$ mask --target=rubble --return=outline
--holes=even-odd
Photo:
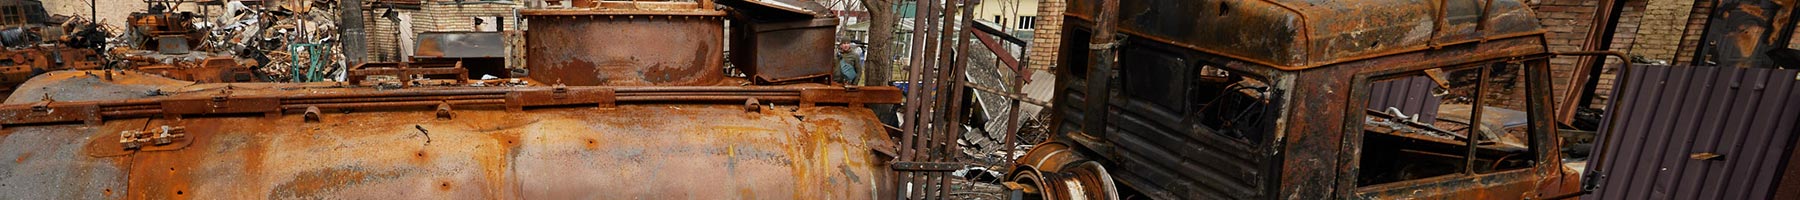
[[[167,27],[173,33],[187,33],[181,31],[192,31],[194,35],[183,35],[195,40],[194,49],[204,54],[187,54],[179,48],[165,48],[159,45],[156,52],[166,54],[195,56],[184,60],[204,59],[222,55],[231,56],[240,63],[251,63],[248,67],[255,73],[256,80],[270,82],[313,82],[329,80],[342,80],[343,70],[349,64],[341,53],[341,45],[338,33],[338,3],[334,0],[292,1],[274,5],[256,5],[232,0],[214,2],[223,9],[217,16],[199,17],[184,13],[163,13],[158,6],[169,7],[174,5],[154,5],[147,13],[138,13],[133,16],[172,16],[161,22],[166,24],[143,24],[163,26],[139,26],[139,20],[134,20],[134,34],[127,37],[137,50],[130,54],[142,54],[149,44],[170,38],[171,32],[158,32],[143,30]],[[147,63],[133,67],[151,66]]]

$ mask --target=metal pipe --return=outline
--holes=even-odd
[[[955,41],[957,45],[954,52],[956,56],[953,73],[954,83],[952,94],[950,100],[947,104],[954,104],[960,106],[963,101],[965,91],[963,87],[967,85],[966,72],[972,54],[968,50],[971,44],[970,38],[974,27],[978,26],[973,21],[973,9],[968,0],[962,0],[958,7],[962,9],[961,20],[956,27],[963,27]],[[962,131],[963,109],[954,109],[957,107],[951,107],[949,116],[950,126],[950,131],[944,144],[949,152],[942,161],[947,162],[957,162],[956,155],[960,155],[961,147],[955,141],[963,135]],[[949,186],[951,182],[949,178],[944,178],[941,184],[946,188],[940,197],[947,200],[950,196]]]
[[[1005,97],[1014,99],[1026,103],[1039,106],[1048,107],[1052,104],[1046,101],[1033,99],[1020,93],[1014,93],[1002,91],[998,89],[979,85],[967,85],[967,87],[984,92],[995,93]],[[1014,87],[1020,87],[1016,85],[1022,84],[1023,80],[1017,80]],[[1014,90],[1019,90],[1018,88],[1014,88]]]
[[[1559,124],[1571,124],[1575,113],[1575,109],[1584,104],[1579,101],[1570,101],[1566,99],[1564,101],[1556,103],[1556,119]],[[1591,58],[1593,56],[1614,56],[1623,60],[1627,59],[1627,55],[1621,52],[1613,51],[1571,51],[1569,52],[1553,52],[1552,54],[1559,56],[1569,55],[1572,56],[1587,56]],[[1584,93],[1591,93],[1592,87],[1583,86],[1583,90],[1567,90],[1564,95],[1567,98],[1572,98],[1580,96]],[[1587,76],[1576,76],[1576,78],[1590,78]],[[1572,79],[1570,84],[1576,83]],[[1592,73],[1592,75],[1597,75],[1600,73]]]
[[[160,115],[163,111],[160,109],[150,109],[146,110],[132,110],[110,111],[104,111],[100,113],[102,116],[109,117],[139,116],[151,116]]]
[[[907,162],[918,161],[915,155],[925,137],[917,135],[922,134],[919,118],[924,88],[923,82],[924,76],[928,70],[924,65],[925,53],[922,49],[924,48],[927,34],[929,25],[927,18],[932,15],[932,1],[915,1],[915,17],[909,49],[911,54],[909,61],[910,74],[906,82],[908,90],[902,119],[904,128],[901,141],[899,162]],[[919,172],[897,172],[893,183],[897,186],[907,186],[906,190],[895,190],[895,199],[910,199],[914,196],[921,196],[923,187],[913,183],[922,182]]]
[[[1116,47],[1120,41],[1116,41],[1116,24],[1118,12],[1118,0],[1101,0],[1100,9],[1096,22],[1095,32],[1090,40],[1090,63],[1088,67],[1085,104],[1083,112],[1092,113],[1099,116],[1084,116],[1083,128],[1086,133],[1092,136],[1103,133],[1104,128],[1104,116],[1109,98],[1107,88],[1117,57]]]
[[[1468,123],[1470,128],[1465,129],[1463,134],[1468,138],[1465,143],[1467,152],[1465,162],[1465,173],[1472,175],[1478,174],[1475,167],[1475,162],[1480,140],[1479,136],[1484,135],[1479,133],[1484,125],[1483,115],[1485,110],[1485,104],[1489,99],[1485,97],[1485,93],[1488,89],[1489,85],[1488,81],[1491,76],[1491,64],[1484,64],[1474,69],[1479,70],[1479,78],[1477,82],[1471,110],[1470,119]]]
[[[741,101],[753,98],[765,102],[788,101],[798,101],[803,100],[799,97],[787,96],[673,96],[671,97],[619,97],[615,100],[620,102],[637,101]]]
[[[1564,97],[1563,101],[1572,103],[1564,105],[1559,112],[1568,113],[1571,120],[1575,109],[1582,105],[1590,105],[1593,94],[1599,79],[1603,72],[1606,58],[1586,57],[1579,62],[1575,72],[1587,74],[1572,77],[1568,85],[1576,88],[1570,88]],[[1595,16],[1583,47],[1583,51],[1604,51],[1609,49],[1621,14],[1626,1],[1616,0],[1602,0],[1596,7]],[[1629,62],[1626,56],[1621,56],[1622,61]],[[1564,120],[1565,125],[1570,121]]]
[[[615,96],[735,96],[800,96],[801,92],[631,92],[627,93],[615,93]]]
[[[1592,152],[1589,160],[1588,171],[1581,173],[1585,176],[1582,179],[1580,189],[1584,192],[1592,192],[1592,190],[1597,189],[1598,181],[1590,178],[1599,176],[1605,168],[1610,154],[1608,146],[1611,146],[1608,142],[1613,135],[1610,130],[1616,130],[1616,124],[1603,121],[1600,129],[1610,131],[1608,132],[1597,132],[1592,147],[1597,152]],[[1619,75],[1621,74],[1615,82],[1619,85],[1624,85],[1632,81],[1629,75],[1632,71],[1634,67],[1630,65],[1625,65],[1620,67]],[[1609,110],[1618,106],[1613,104],[1607,104]],[[1615,90],[1615,94],[1620,92]],[[1548,65],[1547,63],[1542,65]]]
[[[461,105],[500,105],[505,104],[505,100],[499,99],[480,99],[476,100],[461,100],[439,101],[411,101],[389,102],[340,103],[304,104],[281,105],[282,110],[302,110],[311,107],[317,107],[323,109],[360,108],[383,108],[406,107],[425,107],[436,106],[440,104]]]
[[[285,100],[280,103],[285,104],[317,104],[340,103],[355,103],[378,102],[413,101],[433,101],[456,100],[485,99],[506,99],[505,95],[472,95],[468,96],[416,96],[394,97],[355,98],[333,99],[315,99],[293,100]]]

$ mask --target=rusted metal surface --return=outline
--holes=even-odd
[[[172,10],[158,9],[167,4],[152,7],[148,12],[133,12],[128,18],[130,34],[138,38],[133,45],[137,45],[140,49],[154,49],[161,53],[168,54],[186,54],[194,47],[200,46],[201,41],[206,33],[196,30],[191,26],[193,20],[201,17],[191,12],[176,12]]]
[[[1121,11],[1143,12],[1123,19],[1120,23],[1121,32],[1207,53],[1286,70],[1304,69],[1346,62],[1496,39],[1540,34],[1544,32],[1532,11],[1520,1],[1508,0],[1478,1],[1332,1],[1322,2],[1291,0],[1127,1],[1121,4]],[[1089,22],[1095,21],[1099,1],[1069,1],[1067,16]],[[1223,30],[1215,27],[1232,27]]]
[[[413,80],[415,76],[427,75],[445,75],[450,76],[455,80],[457,84],[467,84],[469,81],[469,70],[463,67],[463,62],[441,63],[412,63],[403,62],[399,63],[365,63],[357,66],[349,70],[345,76],[350,85],[360,85],[371,76],[384,76],[395,77],[398,83],[403,87],[413,85]]]
[[[839,23],[838,19],[831,16],[832,11],[817,2],[788,0],[727,0],[718,2],[731,7],[739,15],[732,26],[738,40],[747,41],[734,44],[733,53],[735,64],[759,82],[787,82],[801,80],[827,80],[837,67],[835,54],[837,47],[835,28]]]
[[[948,1],[943,2],[925,1],[918,6],[916,16],[931,16],[914,20],[915,33],[908,80],[916,81],[907,87],[905,108],[901,114],[901,138],[898,155],[894,168],[896,172],[890,196],[899,199],[939,199],[948,198],[959,190],[950,184],[955,177],[945,171],[921,170],[903,166],[913,163],[957,163],[972,164],[961,150],[959,133],[963,128],[960,114],[968,54],[954,53],[967,50],[972,40],[958,40],[946,38],[968,38],[969,25],[973,23],[967,18],[957,18],[959,7],[962,15],[972,14],[972,6],[956,6],[970,2]]]
[[[501,32],[427,32],[418,34],[418,43],[413,56],[417,58],[503,58],[507,57],[505,38]]]
[[[98,55],[91,49],[70,48],[57,46],[51,47],[35,47],[12,50],[0,50],[0,88],[0,92],[11,91],[18,85],[37,75],[52,71],[76,69],[94,69],[100,66],[101,61]]]
[[[825,7],[817,2],[798,0],[719,0],[718,4],[729,6],[733,9],[753,15],[756,18],[768,20],[801,20],[817,18],[829,18],[833,12],[830,8]]]
[[[863,103],[899,103],[900,93],[893,87],[846,88],[820,85],[665,87],[426,87],[392,90],[324,87],[297,83],[195,84],[135,73],[119,73],[110,82],[77,72],[56,72],[34,81],[22,94],[127,86],[123,89],[90,89],[97,94],[66,94],[53,97],[89,97],[84,100],[16,100],[0,106],[0,156],[16,158],[0,164],[11,176],[0,177],[0,182],[54,184],[55,189],[36,184],[0,185],[0,194],[11,197],[65,198],[234,199],[257,198],[382,198],[397,194],[444,198],[671,198],[850,199],[878,198],[875,188],[887,183],[889,170],[884,152],[894,146],[870,109],[842,106]],[[742,105],[693,103],[734,100],[740,103],[752,98],[776,107],[747,111]],[[135,91],[149,88],[165,91],[167,96],[147,97],[115,94],[109,91]],[[152,133],[138,148],[126,148],[124,140],[143,138]],[[112,83],[95,85],[44,79],[77,79]],[[162,131],[163,126],[179,128],[179,132]]]
[[[138,66],[133,69],[169,78],[204,83],[218,83],[245,82],[253,80],[251,69],[238,63],[236,59],[228,56],[218,56],[205,58],[197,62],[178,61],[174,63],[157,63]]]
[[[719,84],[723,77],[723,30],[724,12],[698,7],[711,7],[710,2],[703,6],[690,2],[641,3],[646,7],[670,7],[670,9],[610,8],[563,10],[525,10],[519,12],[530,22],[526,38],[526,62],[530,78],[542,83],[581,86],[694,86]]]
[[[1556,134],[1551,119],[1548,57],[1552,55],[1544,43],[1544,31],[1525,4],[1514,0],[1397,2],[1391,1],[1249,1],[1227,0],[1181,1],[1119,0],[1117,21],[1105,20],[1103,0],[1069,1],[1053,110],[1052,142],[1063,144],[1101,164],[1113,178],[1139,195],[1157,199],[1511,199],[1552,197],[1576,192],[1578,174],[1560,165],[1559,148],[1546,142],[1529,142],[1534,165],[1520,170],[1461,174],[1403,184],[1357,187],[1367,111],[1382,92],[1373,91],[1374,80],[1421,74],[1430,69],[1477,64],[1527,62],[1528,99],[1527,141],[1552,141]],[[1114,58],[1085,52],[1118,48],[1117,68],[1103,63]],[[1013,170],[1017,175],[1037,164],[1020,159]],[[1497,115],[1503,112],[1472,108],[1471,116]],[[1230,72],[1216,78],[1200,72],[1209,68]],[[1465,139],[1452,155],[1464,157],[1463,148],[1474,149]],[[1103,36],[1112,22],[1116,22],[1118,37]],[[1243,95],[1234,102],[1217,100],[1226,95]],[[1223,92],[1197,88],[1244,88]]]
[[[828,76],[836,69],[837,63],[833,56],[837,46],[834,28],[838,23],[837,18],[817,18],[813,19],[779,22],[752,22],[748,25],[753,32],[747,44],[748,48],[733,53],[743,53],[736,62],[742,63],[741,67],[745,67],[747,74],[762,82],[786,82],[805,79],[817,79]]]
[[[1587,170],[1597,191],[1581,199],[1771,199],[1782,173],[1783,168],[1793,169],[1792,160],[1785,159],[1792,153],[1800,121],[1800,70],[1784,69],[1716,67],[1685,67],[1634,65],[1621,72],[1621,87],[1615,93],[1601,130],[1602,137],[1594,150],[1598,156]]]
[[[742,101],[753,98],[768,102],[792,103],[804,107],[831,105],[890,104],[900,102],[899,90],[891,87],[865,87],[849,88],[818,85],[756,86],[627,87],[494,87],[444,88],[409,90],[375,90],[371,88],[319,88],[315,86],[284,84],[261,84],[262,89],[231,89],[230,85],[183,85],[193,83],[146,77],[132,77],[145,74],[116,74],[118,80],[135,80],[148,79],[152,81],[134,81],[112,84],[73,84],[68,82],[44,81],[52,85],[34,85],[15,94],[46,94],[46,99],[9,101],[7,105],[0,105],[0,112],[20,113],[20,117],[0,116],[7,118],[21,118],[13,121],[0,120],[0,124],[28,124],[84,121],[105,118],[151,117],[178,118],[185,116],[220,114],[256,114],[275,117],[286,111],[300,111],[310,107],[327,108],[382,108],[420,106],[430,107],[445,102],[458,106],[502,106],[514,110],[532,107],[582,105],[597,105],[609,108],[613,103]],[[154,90],[180,94],[172,96],[150,97],[133,94],[118,95],[112,92],[94,97],[77,96],[63,100],[48,94],[54,91],[73,94],[62,88],[86,87],[99,91],[141,91]],[[57,112],[70,117],[24,117],[36,112],[49,113],[44,107],[57,108],[66,107],[92,111]],[[93,75],[78,75],[74,71],[57,73],[49,79],[94,79]]]

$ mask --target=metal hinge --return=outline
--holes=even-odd
[[[126,150],[142,148],[144,143],[149,143],[153,145],[165,145],[173,143],[175,139],[185,137],[185,127],[179,126],[171,126],[163,125],[160,130],[144,131],[122,131],[120,134],[121,137],[120,142]]]

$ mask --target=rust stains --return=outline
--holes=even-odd
[[[274,199],[289,199],[321,196],[345,188],[365,183],[397,178],[398,174],[391,171],[385,171],[371,172],[365,169],[360,169],[353,167],[331,168],[301,172],[292,179],[286,182],[277,184],[267,198]]]

